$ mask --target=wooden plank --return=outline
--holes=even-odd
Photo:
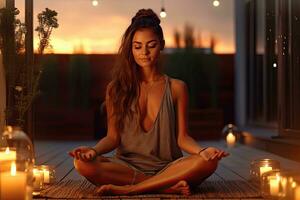
[[[61,145],[60,142],[54,141],[49,142],[47,141],[36,141],[35,143],[34,141],[35,157],[37,158],[45,155],[52,151],[58,147],[62,146]]]

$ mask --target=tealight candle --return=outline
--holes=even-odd
[[[236,136],[231,132],[229,132],[226,137],[226,141],[228,146],[231,147],[233,147],[235,144],[236,140]]]
[[[11,168],[10,172],[1,172],[0,175],[0,183],[1,181],[0,190],[0,199],[18,200],[25,199],[26,197],[26,188],[27,174],[24,172],[20,172],[16,170],[16,165],[14,161],[12,164],[11,162]]]
[[[12,161],[16,160],[16,151],[11,149],[8,147],[6,147],[4,151],[2,151],[4,150],[0,151],[0,161]]]
[[[262,174],[272,170],[272,168],[270,165],[269,167],[267,163],[266,165],[265,165],[261,167],[260,168],[260,176],[262,176]]]

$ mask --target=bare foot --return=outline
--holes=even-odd
[[[167,189],[162,191],[163,193],[174,194],[180,194],[185,195],[187,196],[191,194],[190,188],[188,184],[185,180],[182,180],[178,182],[178,183],[171,187]]]
[[[109,184],[107,185],[103,185],[97,188],[95,193],[101,196],[106,195],[129,195],[132,190],[134,186],[130,185],[120,186]],[[173,186],[169,188],[162,191],[162,193],[175,194],[180,194],[185,195],[187,196],[191,194],[189,185],[187,183],[185,180],[181,180]]]
[[[108,195],[124,195],[128,194],[132,186],[128,185],[123,186],[119,186],[110,184],[106,185],[103,185],[97,188],[96,190],[96,194],[101,195],[99,196]]]

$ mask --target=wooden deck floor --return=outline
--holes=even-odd
[[[200,142],[201,146],[214,146],[219,148],[224,149],[230,153],[231,155],[221,161],[218,168],[214,174],[208,180],[249,180],[249,176],[250,164],[251,160],[259,158],[272,158],[280,161],[282,169],[288,169],[293,170],[300,169],[300,163],[290,160],[284,158],[267,152],[256,149],[243,145],[238,145],[237,147],[228,149],[223,142],[217,141],[204,141]],[[61,181],[70,179],[77,180],[84,179],[74,170],[72,158],[68,156],[67,152],[75,147],[84,145],[93,146],[97,141],[81,142],[75,141],[66,142],[68,141],[35,141],[36,161],[37,165],[45,164],[54,166],[56,171],[56,175],[57,181]]]

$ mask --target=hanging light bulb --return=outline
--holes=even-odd
[[[164,7],[164,0],[161,0],[161,9],[160,16],[161,18],[165,18],[167,15],[167,14]]]
[[[98,2],[99,4],[98,0],[92,0],[92,5],[94,6],[98,6]]]
[[[164,8],[162,7],[160,14],[161,19],[162,18],[164,18],[168,15],[167,14]]]
[[[219,0],[214,0],[213,2],[213,6],[216,7],[218,7],[220,4]]]

